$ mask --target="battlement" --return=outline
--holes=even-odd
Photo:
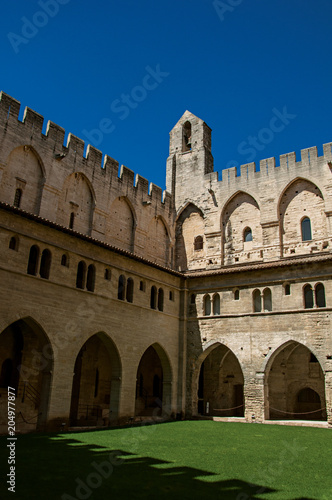
[[[69,132],[66,145],[64,144],[65,136],[65,129],[51,121],[47,122],[45,135],[43,131],[44,117],[27,106],[24,110],[23,121],[18,120],[21,107],[21,103],[2,91],[0,95],[0,125],[5,129],[12,127],[20,127],[19,133],[23,140],[36,141],[32,144],[38,147],[38,138],[43,139],[43,151],[49,147],[49,151],[52,151],[54,159],[59,161],[59,164],[71,165],[75,156],[76,169],[81,168],[84,173],[88,175],[90,170],[91,177],[95,180],[98,173],[109,182],[120,182],[136,192],[134,198],[148,198],[155,203],[166,204],[169,211],[171,196],[159,187],[151,183],[123,165],[119,168],[119,163],[90,144],[87,145],[85,155],[85,141]],[[97,173],[96,168],[101,170]]]

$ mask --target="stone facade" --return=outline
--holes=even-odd
[[[252,163],[241,167],[241,176],[236,176],[236,169],[224,170],[221,182],[213,168],[210,127],[187,111],[170,133],[170,150],[166,174],[167,192],[162,190],[89,145],[84,156],[84,142],[69,133],[67,145],[63,145],[65,130],[49,121],[43,134],[43,117],[26,107],[22,123],[18,118],[20,103],[2,92],[0,103],[0,272],[1,313],[0,338],[0,425],[6,430],[7,386],[15,388],[18,429],[22,430],[65,429],[71,426],[105,426],[145,418],[172,418],[197,415],[242,418],[248,421],[284,420],[317,420],[332,424],[332,347],[331,336],[332,256],[331,197],[332,143],[324,145],[324,156],[318,157],[316,148],[303,149],[299,163],[293,153],[282,155],[277,168],[274,159],[261,160],[259,172]]]

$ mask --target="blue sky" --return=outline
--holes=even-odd
[[[331,59],[332,37],[332,0],[158,0],[87,1],[83,0],[18,0],[5,3],[0,20],[2,73],[0,88],[20,101],[23,107],[28,106],[43,115],[46,123],[49,119],[65,128],[67,134],[71,132],[159,186],[165,188],[165,166],[168,153],[169,132],[186,109],[203,119],[212,129],[212,148],[216,170],[221,172],[225,167],[277,156],[294,150],[299,158],[301,148],[318,145],[318,153],[322,155],[322,144],[332,141],[331,119],[332,111],[332,68]]]

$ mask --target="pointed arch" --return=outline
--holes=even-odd
[[[128,251],[134,252],[135,235],[137,220],[136,214],[133,206],[129,199],[125,196],[120,196],[113,200],[110,206],[109,213],[106,223],[106,231],[105,235],[107,243]]]
[[[259,260],[261,257],[259,252],[263,245],[262,228],[260,222],[260,208],[255,198],[247,192],[239,190],[228,199],[223,208],[221,214],[222,253],[222,263],[229,264],[251,260]]]
[[[204,216],[202,210],[191,202],[187,202],[178,214],[176,221],[176,265],[177,269],[181,270],[205,268],[206,264],[205,259],[206,259],[205,230],[205,225]],[[199,248],[195,248],[195,241],[197,236],[202,237],[202,243]]]
[[[168,267],[170,264],[170,250],[171,244],[170,233],[169,228],[165,220],[162,216],[158,215],[152,218],[149,223],[148,228],[145,246],[146,251],[146,255],[148,259],[161,265]]]

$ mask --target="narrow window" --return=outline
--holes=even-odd
[[[125,290],[126,286],[125,285],[126,281],[124,276],[122,275],[119,276],[118,285],[118,299],[121,300],[125,300],[125,296],[126,296]]]
[[[319,307],[326,307],[325,292],[324,285],[320,283],[318,284],[317,284],[315,288],[315,292],[316,306]]]
[[[261,295],[259,290],[257,288],[253,293],[253,304],[254,312],[261,312]]]
[[[197,251],[202,250],[203,248],[203,237],[201,236],[196,236],[194,242],[194,250]]]
[[[194,294],[191,294],[190,301],[191,304],[195,304],[196,300],[196,294],[192,293]]]
[[[99,380],[99,370],[97,367],[95,377],[95,384],[94,397],[96,398],[98,396]]]
[[[311,223],[309,218],[308,217],[304,217],[306,218],[302,219],[301,226],[302,237],[302,241],[307,241],[312,239],[311,227]]]
[[[61,266],[68,267],[69,267],[69,260],[67,255],[65,254],[63,254],[61,258]]]
[[[14,206],[18,208],[20,208],[22,195],[22,190],[19,188],[17,188],[15,192],[14,202]]]
[[[284,291],[285,295],[290,295],[290,284],[286,284],[284,288]]]
[[[28,274],[36,276],[39,257],[39,250],[38,246],[34,245],[33,245],[30,250],[28,265],[27,272]]]
[[[190,151],[191,149],[192,144],[191,137],[192,133],[191,132],[191,124],[188,120],[183,126],[183,130],[182,147],[182,152]]]
[[[237,290],[239,289],[235,290],[234,295],[234,300],[239,300],[239,290]]]
[[[253,237],[252,239],[252,232],[251,228],[247,227],[244,231],[244,242],[248,242],[252,241]]]
[[[313,291],[311,286],[310,285],[306,285],[304,288],[304,302],[305,308],[313,308]]]
[[[126,296],[126,300],[131,303],[133,302],[134,284],[134,282],[132,278],[128,278],[127,283]]]
[[[268,288],[266,288],[263,293],[264,311],[272,311],[272,297],[271,290]]]
[[[150,307],[153,309],[156,309],[157,305],[157,288],[154,286],[152,286],[151,289],[150,303]]]
[[[173,291],[169,291],[169,300],[172,301],[174,300],[174,296]]]
[[[9,244],[9,249],[17,251],[18,249],[18,238],[17,238],[13,236],[14,237],[11,237]]]
[[[76,287],[80,289],[84,289],[85,278],[86,272],[86,266],[85,262],[81,261],[80,261],[78,265],[77,271],[76,286]]]
[[[72,229],[74,228],[74,225],[75,215],[73,211],[70,215],[69,228]]]
[[[106,267],[104,274],[104,279],[107,280],[111,280],[111,270],[107,268]]]
[[[219,294],[215,294],[213,298],[213,315],[220,315],[220,298]]]
[[[87,276],[87,280],[86,287],[88,291],[94,292],[95,286],[95,266],[92,264],[91,263],[88,267]]]
[[[141,291],[145,291],[145,282],[141,280],[140,283],[139,290]]]
[[[159,288],[158,293],[158,309],[159,311],[163,311],[164,303],[164,292],[162,288]]]
[[[49,278],[51,262],[51,252],[47,249],[45,249],[42,253],[40,265],[40,277],[45,279]]]
[[[204,315],[207,316],[211,315],[211,300],[209,295],[206,295],[204,299]]]

